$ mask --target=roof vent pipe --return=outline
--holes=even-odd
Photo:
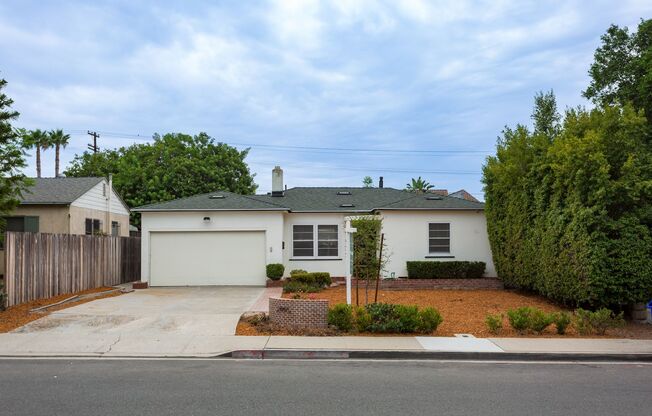
[[[283,171],[280,166],[276,166],[272,171],[272,197],[282,197],[284,194],[283,175]]]
[[[379,188],[383,188],[384,184],[383,178],[384,177],[380,176],[379,181]]]

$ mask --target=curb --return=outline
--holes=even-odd
[[[644,353],[541,353],[489,352],[455,352],[433,351],[409,351],[357,350],[353,351],[337,350],[281,350],[267,349],[265,350],[238,350],[220,355],[219,358],[254,359],[349,359],[374,360],[378,359],[391,360],[457,360],[480,361],[525,361],[534,362],[538,361],[557,362],[571,361],[588,362],[652,362],[652,354]]]

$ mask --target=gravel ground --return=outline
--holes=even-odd
[[[379,292],[379,302],[404,304],[435,307],[442,314],[444,321],[433,335],[442,336],[450,336],[461,333],[468,333],[478,337],[487,337],[496,336],[488,332],[485,322],[487,314],[506,314],[507,310],[525,306],[533,306],[548,312],[560,311],[564,309],[539,296],[506,290],[388,290]],[[612,330],[605,337],[652,339],[652,325],[643,325],[628,323],[624,328]],[[332,304],[345,303],[346,297],[345,286],[333,287],[318,293],[301,296],[305,298],[326,299]],[[261,335],[256,328],[242,321],[237,330],[237,335]],[[503,337],[517,337],[522,336],[511,329],[505,315],[502,331],[497,335]],[[541,335],[528,334],[524,336],[558,337],[553,324]],[[564,337],[581,337],[572,326]],[[360,301],[364,303],[364,289],[360,287]],[[374,292],[370,288],[369,299],[373,301]],[[275,331],[274,334],[283,335],[283,331]],[[317,330],[309,335],[321,335]],[[289,299],[293,294],[283,294]],[[355,304],[355,290],[353,290],[353,299]],[[368,336],[373,334],[359,334]]]

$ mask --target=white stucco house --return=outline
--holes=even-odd
[[[384,277],[403,277],[407,275],[406,260],[466,260],[487,262],[485,276],[496,276],[486,229],[484,204],[466,199],[433,194],[419,194],[383,187],[381,182],[376,188],[310,187],[283,188],[283,171],[278,167],[273,170],[272,192],[264,195],[242,195],[221,191],[135,208],[141,215],[142,279],[153,286],[230,285],[264,285],[266,281],[265,265],[272,263],[284,263],[286,276],[293,269],[328,272],[333,276],[346,276],[350,270],[349,233],[348,220],[359,215],[380,215],[383,219],[383,231],[390,257]]]

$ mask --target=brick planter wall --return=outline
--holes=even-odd
[[[328,300],[322,300],[292,299],[274,298],[269,298],[269,314],[270,322],[281,326],[299,328],[327,328]]]
[[[384,290],[404,290],[427,289],[454,289],[461,290],[470,289],[504,289],[501,279],[495,278],[461,279],[412,279],[400,278],[398,279],[384,279],[380,281],[380,288]],[[335,281],[341,284],[345,284],[345,278],[334,278]],[[360,286],[363,287],[366,283],[360,280]],[[375,287],[375,281],[371,281],[370,286]],[[355,286],[355,279],[352,279],[352,285]]]

